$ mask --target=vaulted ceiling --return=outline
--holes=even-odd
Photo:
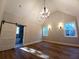
[[[14,15],[19,16],[27,17],[29,19],[36,19],[40,20],[41,19],[40,16],[40,12],[43,7],[43,5],[44,1],[42,0],[7,0],[7,4],[5,10],[5,11]],[[79,16],[79,0],[46,0],[46,4],[47,8],[51,11],[49,12],[52,13],[58,10],[71,15],[74,16]]]

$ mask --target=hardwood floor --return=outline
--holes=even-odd
[[[49,59],[79,59],[79,48],[77,48],[65,46],[54,44],[45,42],[41,42],[36,44],[30,45],[27,47],[35,49],[39,51],[40,51],[49,56]],[[0,52],[0,59],[41,59],[43,58],[37,57],[37,56],[30,53],[24,51],[18,48],[17,49],[4,51],[2,52]]]

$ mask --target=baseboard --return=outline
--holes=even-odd
[[[42,42],[42,40],[37,40],[39,41],[36,41],[25,44],[23,45],[26,46],[31,45],[37,43]]]
[[[9,48],[11,49],[7,49],[3,50],[5,49],[1,50],[0,51],[1,52],[10,50],[14,50],[16,48]]]
[[[8,48],[4,48],[0,49],[0,51],[4,51],[11,50],[15,49],[15,47],[12,47]]]
[[[42,40],[38,40],[38,41],[31,42],[23,45],[24,46],[31,45],[37,43],[42,42]],[[4,51],[9,50],[17,48],[15,46],[10,48],[4,49],[0,49],[0,51]]]
[[[79,48],[79,45],[75,44],[67,43],[59,42],[53,41],[43,40],[46,42],[57,44],[68,46],[76,47]]]

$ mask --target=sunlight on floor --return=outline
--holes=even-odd
[[[39,57],[45,59],[49,59],[49,56],[45,54],[40,51],[30,48],[26,47],[24,47],[20,48],[20,49],[30,53]]]

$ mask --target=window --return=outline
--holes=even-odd
[[[69,23],[65,23],[64,26],[64,31],[65,37],[77,37],[77,32],[75,23],[71,23],[73,22]]]
[[[44,26],[43,29],[43,36],[48,36],[48,26]]]

